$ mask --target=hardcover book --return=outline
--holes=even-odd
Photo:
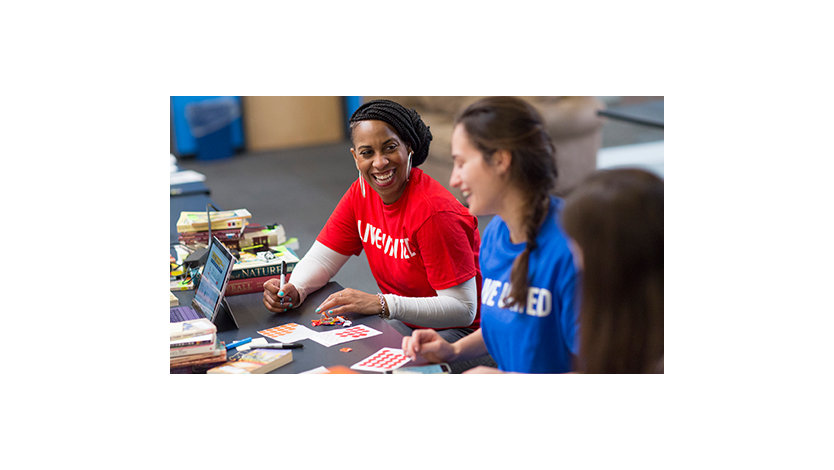
[[[225,294],[227,296],[231,296],[259,292],[263,292],[263,284],[270,279],[280,279],[280,275],[276,275],[274,276],[265,276],[250,278],[243,278],[231,280],[228,284]],[[286,277],[286,282],[290,282],[290,277],[289,273]]]
[[[282,261],[286,261],[288,274],[292,271],[299,261],[297,256],[288,246],[282,245],[281,246],[270,248],[271,254],[257,256],[248,254],[242,254],[240,261],[235,263],[231,276],[231,280],[275,276],[279,276]]]

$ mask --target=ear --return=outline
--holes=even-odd
[[[500,149],[495,152],[492,162],[500,174],[508,173],[511,166],[512,160],[512,154],[508,150],[504,149]]]
[[[354,148],[350,148],[350,151],[355,161],[356,166],[357,170],[359,170],[358,157],[356,153]]]

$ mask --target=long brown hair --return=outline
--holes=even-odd
[[[515,259],[511,273],[511,287],[508,302],[511,306],[525,303],[527,298],[529,256],[536,247],[536,237],[548,209],[550,192],[555,186],[557,172],[554,147],[542,117],[532,105],[521,99],[512,97],[491,97],[479,100],[466,108],[455,118],[455,125],[462,124],[472,143],[481,152],[485,162],[490,163],[496,151],[505,150],[511,153],[510,183],[524,192],[526,202],[523,216],[526,239],[526,249]]]
[[[662,372],[664,319],[663,291],[664,275],[664,242],[663,181],[653,174],[637,169],[620,169],[595,172],[567,196],[561,217],[565,231],[579,246],[582,252],[583,270],[581,279],[580,340],[577,370],[592,373],[633,373]]]

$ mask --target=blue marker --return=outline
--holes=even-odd
[[[238,346],[246,344],[252,341],[252,339],[253,338],[250,337],[231,343],[226,346],[226,350],[229,350]]]

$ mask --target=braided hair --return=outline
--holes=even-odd
[[[499,150],[508,150],[512,156],[509,173],[510,183],[523,191],[525,200],[523,217],[526,240],[525,250],[514,260],[510,278],[510,292],[506,304],[512,306],[525,304],[527,297],[529,263],[530,253],[537,248],[536,238],[549,208],[549,194],[554,187],[558,174],[555,157],[555,150],[542,117],[532,105],[521,99],[512,97],[491,97],[479,100],[466,108],[455,118],[455,125],[462,124],[472,143],[481,153],[485,162],[490,164],[495,153]]]
[[[398,103],[384,99],[376,99],[363,104],[355,111],[350,119],[351,139],[356,126],[360,121],[373,120],[383,121],[393,127],[398,136],[406,142],[413,151],[412,160],[412,167],[416,167],[423,163],[427,158],[432,135],[429,128],[422,120],[418,113],[413,109],[406,108]]]

